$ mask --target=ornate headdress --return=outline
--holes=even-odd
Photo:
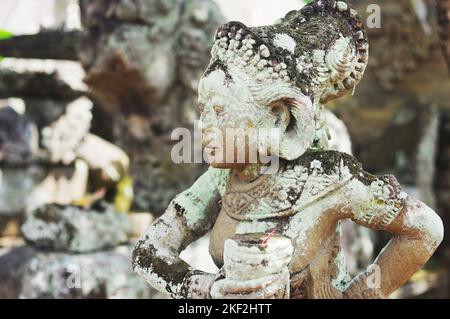
[[[323,103],[343,95],[347,92],[353,90],[362,77],[368,61],[368,42],[366,33],[363,28],[363,24],[357,12],[346,1],[317,0],[305,6],[301,10],[289,12],[280,22],[273,25],[249,28],[239,22],[230,22],[220,27],[216,33],[216,39],[212,51],[212,63],[209,68],[221,63],[244,68],[246,72],[255,76],[258,81],[265,82],[276,79],[292,83],[306,95]]]

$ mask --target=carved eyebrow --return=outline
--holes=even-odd
[[[290,107],[294,106],[296,102],[295,103],[295,98],[289,97],[278,97],[273,99],[268,103],[267,104],[268,106],[272,106],[278,103],[281,103],[289,107]]]
[[[289,97],[285,97],[281,99],[282,102],[289,106],[293,106],[297,103],[296,102],[295,98]]]
[[[204,75],[206,76],[210,74],[212,72],[216,70],[220,70],[224,72],[225,74],[229,74],[227,66],[223,62],[218,59],[215,59],[209,66],[205,72]]]
[[[229,82],[233,82],[233,78],[229,72],[227,65],[219,59],[215,59],[208,67],[206,71],[204,72],[203,76],[206,77],[211,73],[216,70],[220,70],[225,73],[225,78],[224,85],[228,86]]]
[[[261,105],[270,105],[270,104],[280,100],[287,100],[291,105],[296,103],[296,99],[307,97],[298,88],[281,84],[273,83],[275,84],[264,85],[266,86],[256,85],[249,85],[249,89],[252,95],[253,100],[257,103]]]
[[[221,105],[214,105],[213,108],[214,112],[216,112],[218,114],[222,113],[223,111],[224,113],[225,108]]]
[[[295,99],[290,97],[280,97],[272,100],[268,103],[269,105],[272,104],[281,102],[282,103],[290,105],[294,104]]]

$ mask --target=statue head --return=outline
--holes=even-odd
[[[368,40],[358,13],[344,1],[321,0],[312,2],[298,11],[291,11],[275,25],[250,28],[239,22],[230,22],[222,26],[217,30],[210,63],[199,84],[199,102],[201,114],[200,127],[205,147],[216,151],[222,145],[227,145],[229,141],[218,140],[216,132],[221,132],[220,139],[227,135],[223,132],[228,128],[245,130],[276,129],[279,135],[279,146],[269,145],[268,152],[286,160],[295,160],[310,148],[326,148],[328,136],[322,115],[323,104],[352,91],[361,79],[368,61]],[[234,163],[216,163],[211,164],[217,167],[234,167]],[[247,145],[247,149],[253,145]]]

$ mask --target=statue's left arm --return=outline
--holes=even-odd
[[[348,217],[357,223],[372,229],[388,231],[394,236],[378,256],[370,272],[364,272],[354,278],[344,293],[344,297],[351,298],[383,298],[387,297],[404,283],[427,262],[443,239],[443,225],[439,216],[430,208],[420,201],[409,196],[402,191],[396,179],[391,175],[379,177],[368,174],[361,170],[358,174],[357,178],[353,178],[347,186],[347,203],[346,207],[350,213]],[[374,274],[373,271],[379,271],[379,274]]]
[[[209,290],[215,279],[216,275],[202,272],[194,269],[180,257],[180,253],[190,244],[208,232],[215,223],[219,210],[220,202],[228,176],[228,170],[221,170],[210,167],[190,188],[179,194],[172,200],[164,214],[148,228],[146,232],[137,243],[133,252],[133,269],[150,284],[159,291],[168,293],[174,298],[196,298],[204,299],[209,297]]]

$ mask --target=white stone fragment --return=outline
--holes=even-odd
[[[313,160],[311,163],[311,168],[314,169],[321,169],[322,167],[321,162],[318,160]]]
[[[261,59],[258,63],[257,65],[258,69],[262,70],[267,64],[267,60]]]
[[[288,50],[289,52],[293,54],[295,52],[296,44],[295,40],[293,38],[286,34],[282,33],[278,34],[276,34],[274,39],[273,44],[278,47]]]
[[[260,49],[261,55],[261,56],[266,58],[270,57],[270,52],[266,45],[261,45],[259,49]]]
[[[337,7],[338,11],[343,12],[347,11],[348,10],[348,6],[347,3],[340,1],[337,2]]]

